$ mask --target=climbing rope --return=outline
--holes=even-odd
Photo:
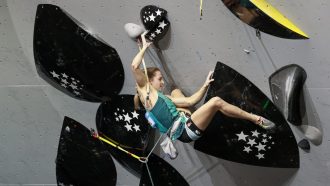
[[[151,173],[148,166],[148,159],[160,141],[163,136],[163,135],[168,133],[172,127],[170,127],[167,131],[167,132],[162,134],[158,139],[149,153],[146,157],[140,156],[137,155],[123,148],[118,143],[116,144],[113,142],[111,142],[115,140],[109,140],[102,137],[95,132],[95,130],[91,129],[91,132],[93,137],[102,141],[114,147],[132,157],[136,159],[142,163],[146,164],[146,166],[150,180],[151,180],[151,184],[154,186],[154,183],[152,178]],[[145,105],[147,111],[149,107],[150,108],[151,105],[147,105],[149,100],[150,89],[149,80],[145,63],[144,58],[142,58],[142,62],[145,76],[146,77],[147,85],[147,96],[145,99]],[[139,49],[141,52],[141,48],[139,44],[139,39],[137,40]]]
[[[120,144],[115,144],[115,143],[110,141],[110,140],[104,138],[99,135],[98,134],[94,129],[91,129],[91,132],[93,137],[98,139],[124,152],[134,158],[139,160],[140,162],[145,163],[149,160],[148,159],[160,141],[164,134],[167,134],[168,132],[171,128],[169,128],[167,132],[162,134],[158,139],[157,141],[149,153],[146,157],[140,156],[137,155],[131,152],[130,152],[123,148],[122,147]]]
[[[118,144],[116,144],[100,136],[92,129],[92,135],[93,137],[98,139],[104,142],[105,142],[110,145],[124,152],[132,157],[137,159],[141,162],[145,161],[145,157],[142,157],[130,152],[123,148]]]
[[[167,134],[171,128],[172,127],[170,127],[167,132],[162,134],[158,139],[149,153],[146,157],[139,156],[135,154],[130,152],[123,148],[118,144],[116,144],[112,142],[111,141],[104,138],[99,135],[98,134],[94,129],[91,129],[91,132],[93,137],[102,141],[108,144],[134,158],[141,162],[146,164],[146,166],[152,185],[154,185],[154,184],[147,162],[148,164],[148,159],[160,141],[164,134]]]
[[[150,86],[148,82],[147,84],[147,88],[146,86],[147,90],[147,97],[145,99],[145,105],[146,109],[150,107],[151,106],[149,102],[150,100],[149,101],[150,90]],[[149,82],[148,74],[147,73],[147,69],[146,67],[144,58],[142,58],[142,62],[145,76],[146,77],[146,81]],[[137,43],[138,41],[138,46],[140,52],[141,50],[141,48],[139,44],[140,41],[138,39]]]

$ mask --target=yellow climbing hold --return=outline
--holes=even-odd
[[[302,36],[306,38],[309,38],[307,34],[306,34],[296,26],[282,14],[275,8],[271,5],[265,0],[250,0],[251,4],[252,3],[258,8],[277,22],[285,27]]]

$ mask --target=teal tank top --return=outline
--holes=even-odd
[[[159,130],[162,133],[166,133],[168,130],[177,119],[181,119],[181,123],[180,125],[173,136],[172,135],[172,140],[174,140],[181,136],[182,133],[184,129],[185,117],[182,118],[179,113],[174,104],[170,99],[160,92],[156,92],[158,93],[158,98],[153,108],[149,111],[151,114],[152,119],[155,121],[156,126]]]

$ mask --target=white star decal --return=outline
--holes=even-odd
[[[124,118],[120,115],[119,114],[119,119],[122,120]]]
[[[151,37],[156,37],[155,33],[153,33],[152,32]]]
[[[117,117],[117,112],[115,112],[114,113]]]
[[[158,27],[161,27],[163,30],[164,28],[167,24],[166,25],[164,21],[160,22],[160,23]]]
[[[68,76],[64,73],[62,73],[62,75],[64,78],[68,78]]]
[[[80,92],[76,91],[74,91],[74,94],[79,95],[81,95]]]
[[[252,136],[258,137],[258,136],[260,133],[259,134],[257,130],[254,131],[252,131]]]
[[[129,123],[131,122],[129,121],[133,118],[129,117],[128,113],[125,115],[124,116],[125,119],[123,119]]]
[[[255,139],[251,139],[253,140],[249,139],[249,142],[246,144],[250,144],[248,145],[252,146],[254,145],[258,143],[255,142]]]
[[[236,134],[238,137],[238,141],[239,141],[241,140],[246,141],[246,137],[249,135],[245,135],[242,130],[240,134]]]
[[[134,123],[134,127],[133,127],[137,133],[137,131],[140,131],[140,127],[139,129],[140,126],[139,126],[135,124]]]
[[[134,112],[131,112],[133,116],[133,118],[139,119],[138,118],[139,114],[134,110]]]
[[[58,78],[59,80],[59,75],[54,71],[51,72],[51,73],[54,78]]]
[[[67,85],[62,83],[61,82],[61,86],[65,88],[67,88]]]
[[[267,138],[272,139],[272,137],[270,136]]]
[[[61,79],[61,82],[65,84],[68,84],[68,81],[65,79]]]
[[[68,85],[72,88],[72,89],[77,90],[77,86],[73,84]]]
[[[252,151],[250,147],[248,146],[249,147],[244,147],[244,150],[242,150],[248,153],[251,151]]]
[[[267,143],[268,142],[266,138],[262,140],[263,143]]]
[[[158,34],[162,33],[160,32],[162,31],[158,29],[157,28],[155,32]]]
[[[265,138],[268,136],[265,134],[261,135]]]
[[[117,117],[114,119],[117,121],[119,121],[119,118]]]
[[[157,16],[161,16],[162,11],[159,10],[159,8],[156,12]]]
[[[132,125],[129,125],[127,122],[125,126],[124,126],[127,130],[128,131],[134,131],[132,129]]]
[[[258,150],[259,151],[264,150],[265,152],[265,146],[267,145],[263,145],[260,143],[256,146],[255,146]]]
[[[150,19],[150,21],[155,21],[155,17],[156,18],[152,13],[149,17]]]
[[[261,159],[264,158],[264,154],[258,153],[259,154],[255,156],[259,158],[257,159]]]

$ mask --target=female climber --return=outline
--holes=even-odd
[[[131,69],[136,81],[136,85],[139,98],[146,110],[150,115],[155,125],[162,133],[166,133],[171,127],[171,139],[174,140],[178,139],[183,142],[187,143],[196,140],[202,136],[203,132],[208,126],[216,112],[220,111],[226,116],[248,120],[265,129],[270,129],[275,126],[272,122],[260,116],[253,114],[251,114],[235,106],[228,103],[219,97],[213,97],[194,112],[191,114],[188,108],[198,103],[202,99],[210,84],[214,79],[211,78],[213,73],[211,70],[208,75],[202,87],[192,95],[188,97],[183,96],[180,90],[176,89],[169,95],[165,96],[162,92],[164,85],[162,74],[158,68],[148,68],[147,73],[147,77],[145,74],[139,67],[146,51],[151,44],[145,40],[145,33],[141,35],[142,41],[142,47],[141,49],[134,58],[131,65]],[[175,131],[172,130],[175,125]]]

